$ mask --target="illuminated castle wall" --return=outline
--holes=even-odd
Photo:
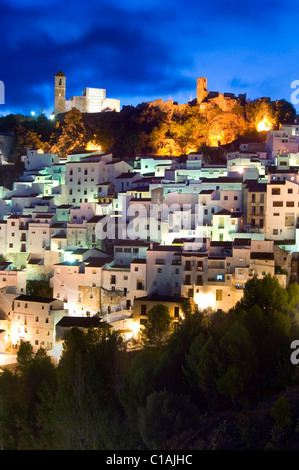
[[[209,104],[215,104],[219,106],[223,111],[230,111],[238,104],[244,105],[246,101],[246,94],[240,94],[236,96],[232,93],[226,93],[212,92],[207,90],[207,77],[201,77],[197,79],[197,103],[200,107],[202,111],[207,108]]]

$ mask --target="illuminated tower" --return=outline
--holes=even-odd
[[[61,113],[65,112],[65,106],[66,84],[66,78],[64,74],[60,71],[55,76],[55,101],[54,112],[57,113]]]
[[[199,78],[197,78],[197,103],[200,104],[206,97],[208,93],[207,90],[207,78],[203,77]]]

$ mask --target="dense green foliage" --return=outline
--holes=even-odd
[[[184,314],[175,330],[168,337],[167,341],[147,341],[145,348],[129,352],[119,334],[104,325],[85,334],[74,327],[68,335],[61,360],[56,368],[41,348],[35,355],[29,343],[22,343],[18,355],[18,365],[15,370],[5,370],[0,377],[0,444],[3,449],[104,449],[122,450],[127,449],[185,449],[219,449],[223,448],[258,449],[270,449],[287,448],[298,444],[299,394],[298,368],[290,362],[290,346],[298,333],[299,286],[293,283],[286,289],[282,288],[276,279],[268,275],[261,279],[253,278],[247,282],[242,300],[228,312],[197,311],[187,301],[183,306]],[[167,320],[167,308],[154,308],[152,313],[159,313]],[[160,320],[151,315],[151,326],[159,324]]]

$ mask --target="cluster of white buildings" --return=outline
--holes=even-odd
[[[299,125],[282,126],[279,131],[269,131],[265,148],[243,143],[238,151],[229,153],[224,165],[205,165],[201,154],[191,154],[185,159],[173,157],[138,157],[131,161],[124,161],[99,151],[70,155],[66,159],[31,148],[23,158],[25,172],[11,190],[1,187],[0,216],[0,299],[0,352],[15,352],[22,341],[31,341],[35,351],[42,346],[55,356],[66,333],[73,326],[87,328],[105,320],[127,338],[136,337],[152,306],[161,303],[166,304],[175,322],[182,315],[181,305],[187,298],[202,308],[229,311],[242,296],[245,283],[254,276],[262,277],[268,274],[275,275],[283,287],[296,278],[296,264],[299,246]],[[28,295],[30,281],[47,281],[53,290],[52,298]]]

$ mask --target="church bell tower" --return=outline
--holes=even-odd
[[[65,107],[66,85],[66,78],[64,74],[60,71],[55,76],[55,97],[54,114],[66,112],[65,111]]]

